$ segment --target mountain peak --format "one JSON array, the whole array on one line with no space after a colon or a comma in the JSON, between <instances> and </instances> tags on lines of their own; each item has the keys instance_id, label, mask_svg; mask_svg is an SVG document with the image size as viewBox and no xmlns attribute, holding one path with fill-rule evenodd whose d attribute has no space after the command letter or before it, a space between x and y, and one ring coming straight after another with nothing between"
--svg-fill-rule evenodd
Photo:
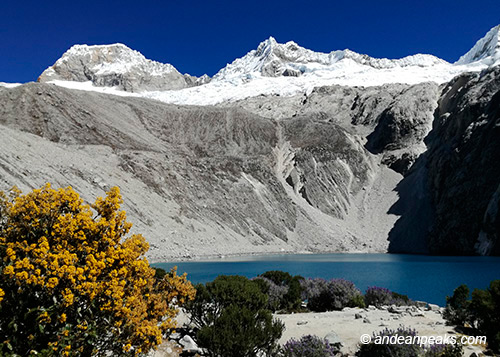
<instances>
[{"instance_id":1,"label":"mountain peak","mask_svg":"<svg viewBox=\"0 0 500 357\"><path fill-rule=\"evenodd\" d=\"M139 52L132 49L121 43L114 44L98 45L92 45L80 44L74 45L62 55L62 56L53 66L60 66L67 62L78 60L82 61L89 66L98 66L101 73L109 72L114 73L126 72L131 67L155 67L155 69L168 72L177 71L171 64L164 64L151 60L147 59Z\"/></svg>"},{"instance_id":2,"label":"mountain peak","mask_svg":"<svg viewBox=\"0 0 500 357\"><path fill-rule=\"evenodd\" d=\"M478 63L490 66L500 64L500 25L497 25L490 30L484 37L477 41L470 51L461 57L456 63L457 64L461 65L474 63Z\"/></svg>"},{"instance_id":3,"label":"mountain peak","mask_svg":"<svg viewBox=\"0 0 500 357\"><path fill-rule=\"evenodd\" d=\"M170 64L166 64L147 59L139 52L131 49L125 45L120 43L105 45L75 45L65 52L56 63L44 71L38 79L42 82L47 82L60 80L65 81L86 82L90 81L96 87L112 87L131 92L139 92L145 90L165 90L186 88L196 82L196 78L181 74Z\"/></svg>"},{"instance_id":4,"label":"mountain peak","mask_svg":"<svg viewBox=\"0 0 500 357\"><path fill-rule=\"evenodd\" d=\"M215 80L232 79L240 78L246 81L257 75L268 77L290 76L297 77L303 74L308 74L339 69L342 64L346 67L361 66L366 69L390 69L398 67L428 67L436 65L450 65L445 61L430 55L419 54L394 60L382 58L380 59L357 53L348 49L333 51L329 53L316 52L302 47L292 41L280 44L272 36L258 45L257 49L251 51L241 58L235 60L217 73L214 77Z\"/></svg>"}]
</instances>

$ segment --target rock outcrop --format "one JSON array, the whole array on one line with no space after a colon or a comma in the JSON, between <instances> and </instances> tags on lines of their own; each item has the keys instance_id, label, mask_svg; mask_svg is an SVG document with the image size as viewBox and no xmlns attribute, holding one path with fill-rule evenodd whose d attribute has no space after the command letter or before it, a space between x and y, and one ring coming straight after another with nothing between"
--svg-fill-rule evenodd
<instances>
[{"instance_id":1,"label":"rock outcrop","mask_svg":"<svg viewBox=\"0 0 500 357\"><path fill-rule=\"evenodd\" d=\"M499 222L500 148L500 68L496 67L478 74L470 74L457 77L443 88L433 123L433 128L426 139L428 150L419 158L414 167L404 180L398 186L401 200L393 207L393 212L403 215L390 234L390 252L428 252L434 254L456 255L479 254L500 254L499 236L500 230Z\"/></svg>"},{"instance_id":2,"label":"rock outcrop","mask_svg":"<svg viewBox=\"0 0 500 357\"><path fill-rule=\"evenodd\" d=\"M85 82L90 81L95 87L113 87L128 92L154 91L179 89L207 83L211 80L206 75L199 78L187 74L183 75L172 66L147 59L141 54L122 44L114 44L112 45L97 45L93 46L81 45L76 45L72 47L53 65L45 70L39 77L39 82L47 82L59 80L66 81Z\"/></svg>"}]
</instances>

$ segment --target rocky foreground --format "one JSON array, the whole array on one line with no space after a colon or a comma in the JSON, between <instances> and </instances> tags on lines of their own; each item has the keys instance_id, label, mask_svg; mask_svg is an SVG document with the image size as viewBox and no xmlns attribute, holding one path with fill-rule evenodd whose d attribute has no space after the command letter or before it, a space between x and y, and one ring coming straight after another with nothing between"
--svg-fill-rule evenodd
<instances>
[{"instance_id":1,"label":"rocky foreground","mask_svg":"<svg viewBox=\"0 0 500 357\"><path fill-rule=\"evenodd\" d=\"M275 317L283 321L286 328L280 341L282 345L292 338L298 339L305 335L314 335L328 339L332 343L340 342L342 345L341 352L349 356L353 356L359 347L360 337L364 334L372 335L387 328L395 330L402 325L416 330L419 336L442 336L461 335L451 326L447 326L442 316L443 308L436 305L423 303L418 306L387 306L379 308L372 306L365 308L345 308L341 311L334 311L319 313L312 312L287 314L275 314ZM151 357L157 357L178 356L180 350L175 343L168 342L160 346L156 352L150 354ZM485 349L484 345L465 345L464 350L464 356L482 356ZM187 350L198 351L196 344L189 336L176 335L180 345ZM188 319L186 315L181 314L178 319L181 324L188 324Z\"/></svg>"},{"instance_id":2,"label":"rocky foreground","mask_svg":"<svg viewBox=\"0 0 500 357\"><path fill-rule=\"evenodd\" d=\"M415 306L407 307L383 307L379 309L372 306L368 308L346 308L341 311L335 311L320 313L305 313L277 315L286 325L286 329L279 343L284 343L291 338L299 338L304 335L311 334L328 338L332 343L336 340L342 343L342 352L351 356L355 353L359 345L361 335L366 334L372 335L387 328L395 330L401 325L415 329L420 336L441 336L458 334L452 326L446 326L445 321L442 316L442 308L430 304L428 308L420 308ZM473 353L479 353L483 350L483 346L466 346L464 355L469 356Z\"/></svg>"}]
</instances>

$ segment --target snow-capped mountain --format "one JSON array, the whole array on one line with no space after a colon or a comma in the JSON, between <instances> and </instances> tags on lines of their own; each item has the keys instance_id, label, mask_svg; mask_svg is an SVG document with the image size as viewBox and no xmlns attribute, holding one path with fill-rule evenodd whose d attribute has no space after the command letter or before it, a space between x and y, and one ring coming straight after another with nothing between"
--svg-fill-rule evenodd
<instances>
[{"instance_id":1,"label":"snow-capped mountain","mask_svg":"<svg viewBox=\"0 0 500 357\"><path fill-rule=\"evenodd\" d=\"M455 255L500 255L500 164L500 133L497 129L500 86L500 66L498 62L498 28L494 29L454 65L428 55L415 55L398 60L376 59L347 50L328 53L313 52L292 42L281 44L270 38L246 55L223 68L211 82L187 88L189 78L168 65L154 62L123 45L73 47L39 79L46 83L0 84L0 191L18 184L24 191L51 181L57 187L75 186L87 202L114 186L119 186L127 200L124 204L137 233L144 233L151 247L148 255L155 261L171 261L191 257L280 252L380 252ZM217 106L168 105L145 97L172 103L207 104L223 103Z\"/></svg>"},{"instance_id":2,"label":"snow-capped mountain","mask_svg":"<svg viewBox=\"0 0 500 357\"><path fill-rule=\"evenodd\" d=\"M111 87L130 92L177 89L185 88L197 84L197 78L179 73L174 66L147 59L140 53L122 44L113 44L111 45L97 45L93 46L81 45L74 45L53 65L42 73L39 80L45 82L58 80L82 82L91 81L95 87ZM206 77L202 77L201 82L206 81Z\"/></svg>"},{"instance_id":3,"label":"snow-capped mountain","mask_svg":"<svg viewBox=\"0 0 500 357\"><path fill-rule=\"evenodd\" d=\"M229 64L215 75L213 79L220 80L230 78L244 74L259 73L263 76L271 77L284 76L299 76L302 74L330 68L338 69L332 66L342 61L370 67L376 69L392 69L398 67L418 66L419 67L428 67L436 65L445 65L449 63L431 55L424 55L420 54L395 60L373 58L367 55L359 54L350 50L333 51L329 53L322 53L313 51L306 49L291 41L284 44L280 44L272 37L260 44L256 50L253 50L243 57L235 60L233 63Z\"/></svg>"},{"instance_id":4,"label":"snow-capped mountain","mask_svg":"<svg viewBox=\"0 0 500 357\"><path fill-rule=\"evenodd\" d=\"M237 100L260 95L281 95L286 96L311 92L315 87L328 85L363 86L376 86L391 83L416 84L426 82L444 83L464 72L481 70L500 63L500 25L490 30L470 51L453 64L431 55L418 54L398 59L375 58L348 50L321 53L306 49L291 41L281 45L272 37L264 41L254 50L223 68L211 80L207 75L199 78L180 74L171 64L163 64L146 59L143 55L121 44L98 46L77 45L71 48L52 66L41 75L40 80L72 88L101 91L122 95L138 95L170 103L201 105L208 105Z\"/></svg>"},{"instance_id":5,"label":"snow-capped mountain","mask_svg":"<svg viewBox=\"0 0 500 357\"><path fill-rule=\"evenodd\" d=\"M497 65L500 64L500 24L490 30L486 35L475 44L473 48L459 59L456 64L460 65L469 64L483 64L489 66Z\"/></svg>"}]
</instances>

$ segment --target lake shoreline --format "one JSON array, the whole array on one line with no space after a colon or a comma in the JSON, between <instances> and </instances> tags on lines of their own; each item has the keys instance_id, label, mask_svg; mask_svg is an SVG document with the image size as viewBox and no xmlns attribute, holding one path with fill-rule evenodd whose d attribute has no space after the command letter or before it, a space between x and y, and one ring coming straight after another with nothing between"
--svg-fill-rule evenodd
<instances>
[{"instance_id":1,"label":"lake shoreline","mask_svg":"<svg viewBox=\"0 0 500 357\"><path fill-rule=\"evenodd\" d=\"M385 254L390 255L399 254L401 253L377 252L355 251L346 252L338 251L320 251L316 252L310 251L272 251L270 252L238 253L222 254L212 254L191 256L177 257L173 260L167 260L169 261L154 259L148 259L151 265L167 263L166 264L192 262L210 262L217 261L238 262L252 260L259 257L266 258L277 256L282 256L305 255L309 256L316 255L324 255L337 254L354 255L358 254L362 255L377 254ZM415 255L420 256L420 254L404 254L407 255Z\"/></svg>"},{"instance_id":2,"label":"lake shoreline","mask_svg":"<svg viewBox=\"0 0 500 357\"><path fill-rule=\"evenodd\" d=\"M277 254L268 254L242 255L220 258L198 260L152 263L152 266L169 270L176 266L179 274L186 272L189 280L195 284L212 281L219 275L240 275L252 278L271 270L279 270L309 278L320 278L327 279L340 278L352 281L362 292L371 286L383 287L407 296L412 300L426 301L444 307L446 296L451 296L456 288L462 284L467 284L471 290L476 288L485 289L492 280L500 279L500 257L439 256L409 255L380 253L376 254L357 253L288 254L281 252Z\"/></svg>"}]
</instances>

